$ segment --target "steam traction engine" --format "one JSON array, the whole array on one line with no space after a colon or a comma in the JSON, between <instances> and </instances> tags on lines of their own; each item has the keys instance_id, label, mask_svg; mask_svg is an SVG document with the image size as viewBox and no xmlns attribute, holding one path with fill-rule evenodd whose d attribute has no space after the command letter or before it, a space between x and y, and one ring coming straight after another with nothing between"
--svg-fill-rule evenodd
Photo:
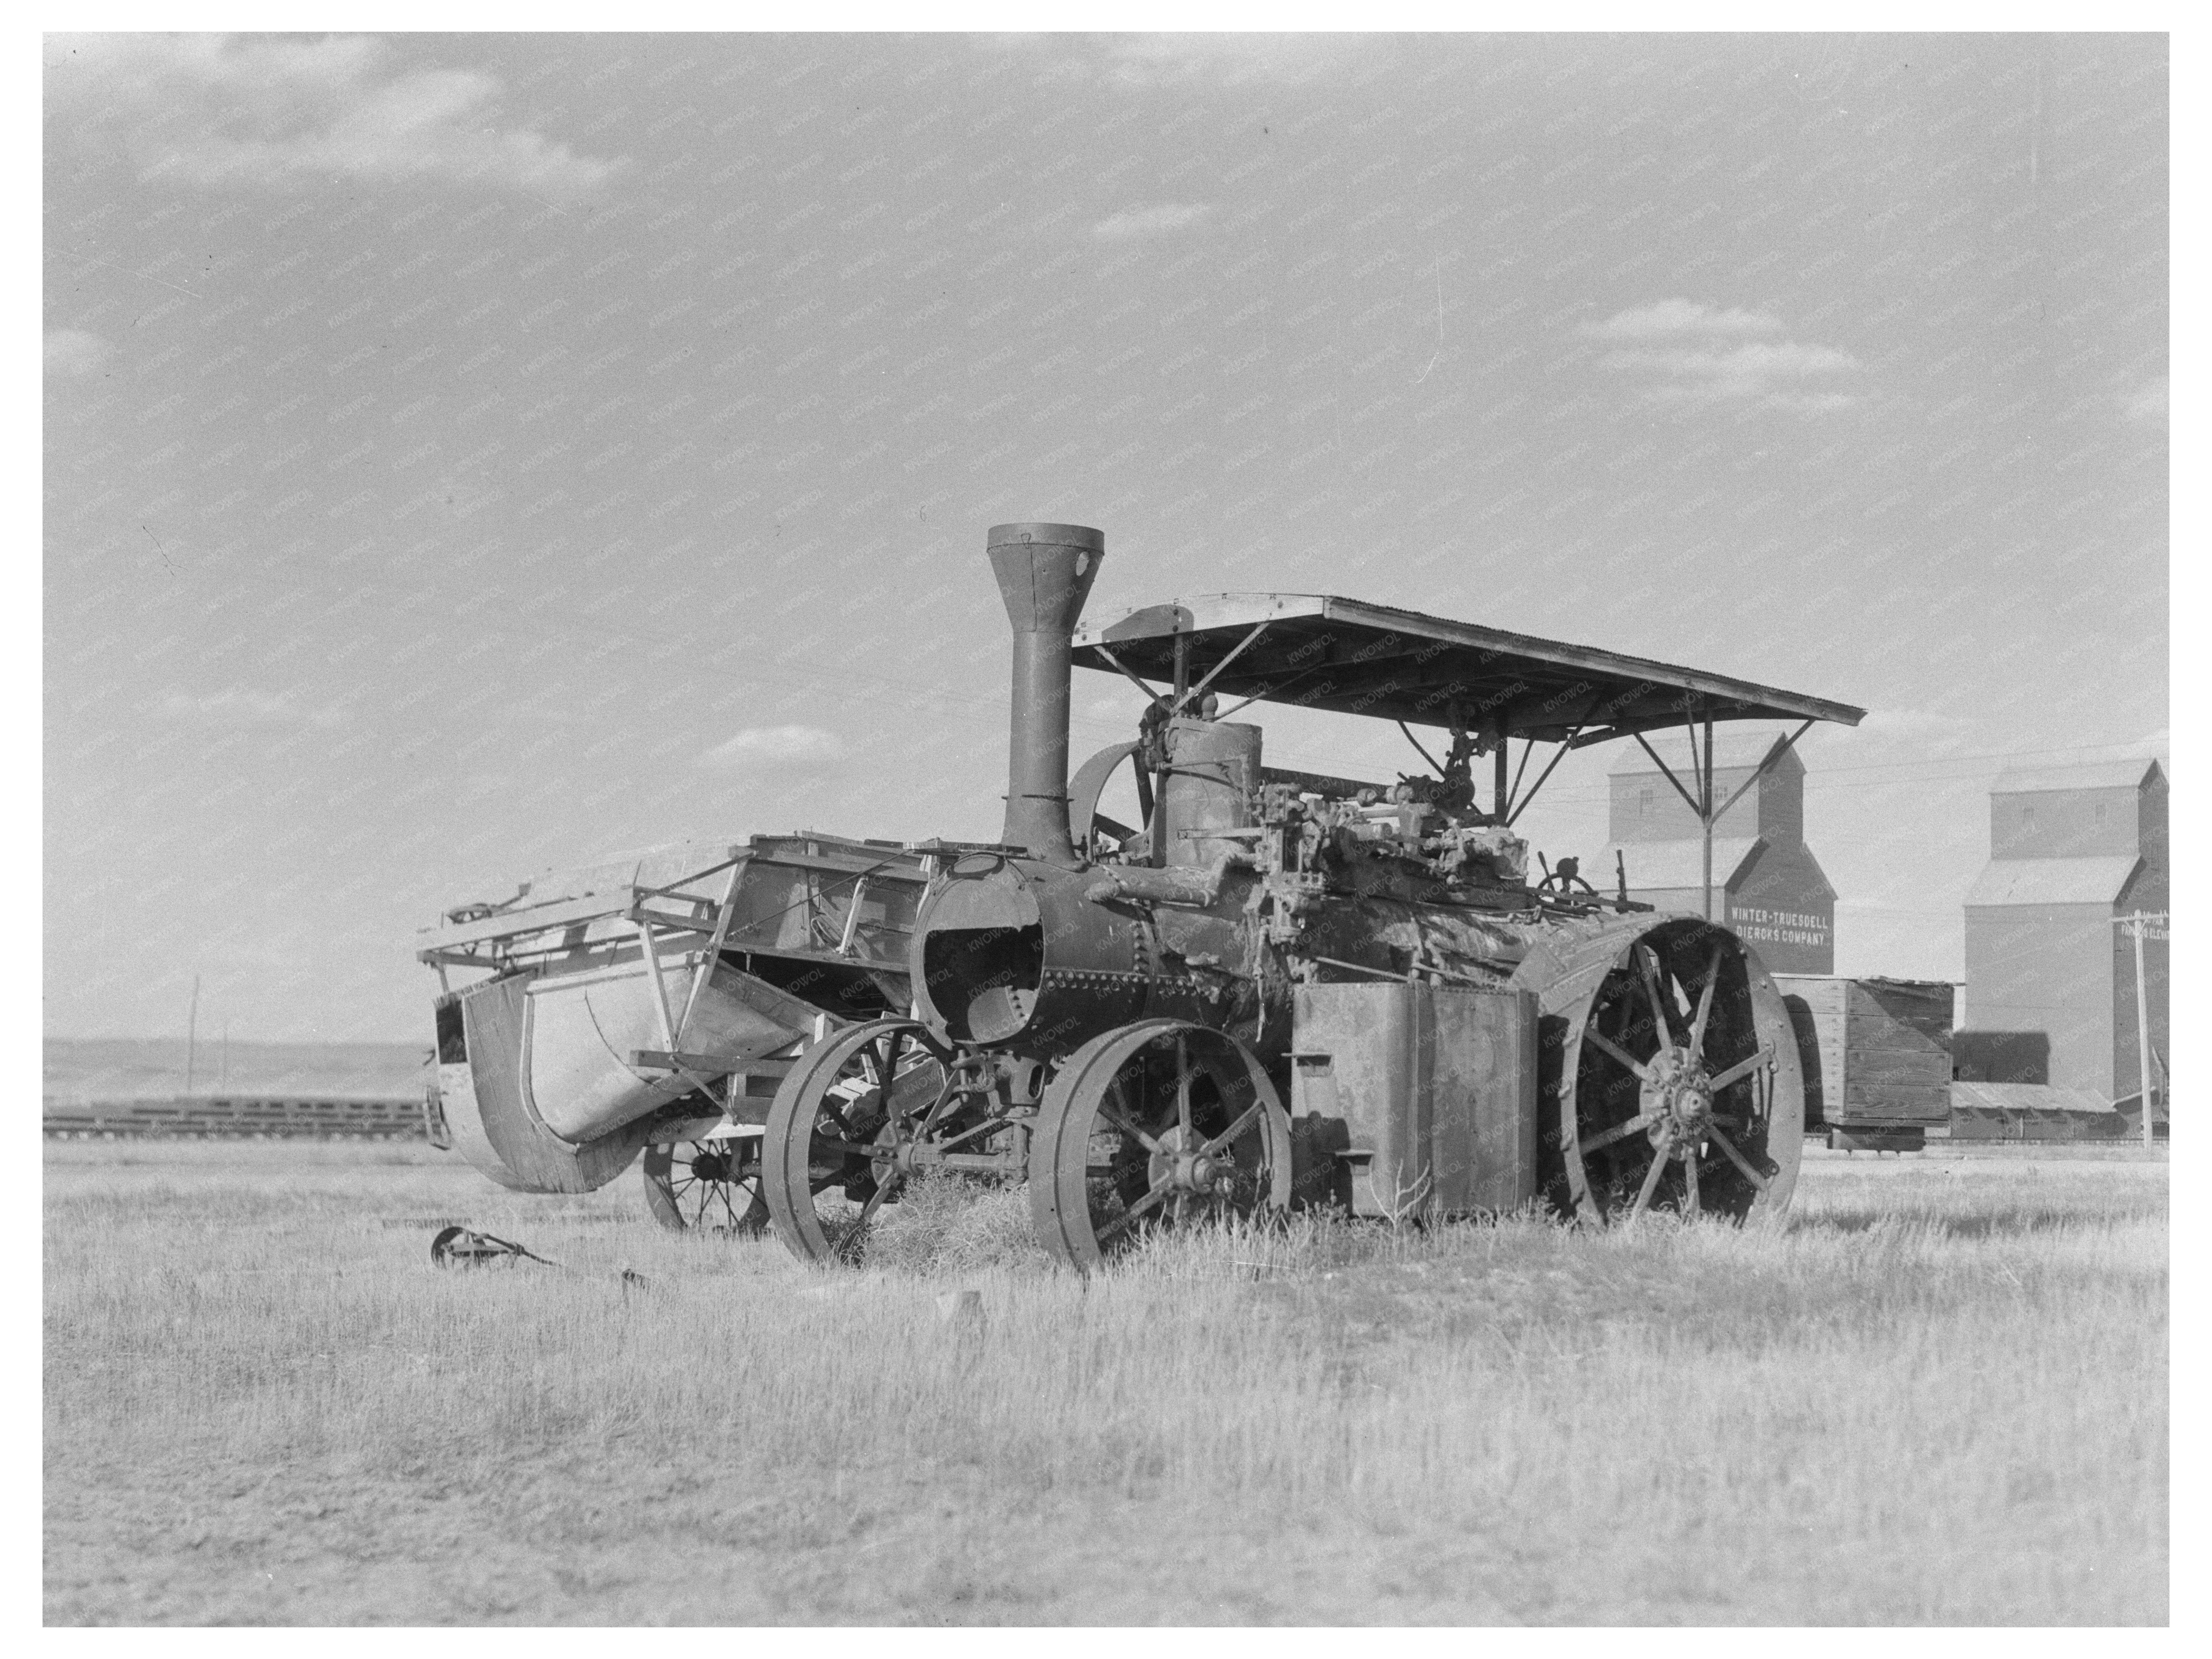
<instances>
[{"instance_id":1,"label":"steam traction engine","mask_svg":"<svg viewBox=\"0 0 2212 1659\"><path fill-rule=\"evenodd\" d=\"M766 1115L760 1187L781 1237L804 1258L850 1257L902 1184L931 1168L1025 1179L1039 1237L1062 1260L1087 1269L1152 1227L1322 1203L1402 1219L1509 1210L1538 1198L1559 1212L1600 1223L1656 1208L1741 1218L1785 1206L1796 1179L1804 1101L1786 1010L1753 950L1721 926L1603 897L1566 859L1533 884L1514 821L1568 749L1683 723L1703 736L1701 817L1712 821L1711 726L1727 719L1859 720L1862 710L1722 677L1326 596L1231 595L1148 608L1079 635L1076 624L1104 552L1101 533L1082 526L1019 523L991 530L988 553L1014 629L1010 780L1000 842L917 847L929 883L911 929L908 1012L848 1024L796 1056ZM1427 772L1385 785L1268 769L1259 728L1226 716L1262 699L1441 728L1449 745ZM1068 692L1074 664L1127 675L1151 698L1139 735L1069 773ZM1137 825L1099 811L1109 780L1132 771ZM1555 751L1528 791L1518 788L1538 743ZM1492 758L1489 807L1480 804L1474 762Z\"/></svg>"}]
</instances>

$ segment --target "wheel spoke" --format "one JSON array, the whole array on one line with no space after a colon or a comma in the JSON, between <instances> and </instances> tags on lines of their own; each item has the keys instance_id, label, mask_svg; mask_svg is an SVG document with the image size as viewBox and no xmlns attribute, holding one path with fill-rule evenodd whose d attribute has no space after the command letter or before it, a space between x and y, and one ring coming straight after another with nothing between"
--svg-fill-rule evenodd
<instances>
[{"instance_id":1,"label":"wheel spoke","mask_svg":"<svg viewBox=\"0 0 2212 1659\"><path fill-rule=\"evenodd\" d=\"M1651 1112L1643 1112L1626 1121L1579 1143L1579 1150L1585 1154L1600 1150L1627 1138L1656 1121L1658 1115Z\"/></svg>"},{"instance_id":2,"label":"wheel spoke","mask_svg":"<svg viewBox=\"0 0 2212 1659\"><path fill-rule=\"evenodd\" d=\"M1124 1135L1133 1139L1142 1145L1148 1152L1156 1152L1160 1149L1158 1141L1107 1107L1102 1100L1097 1109L1099 1116Z\"/></svg>"},{"instance_id":3,"label":"wheel spoke","mask_svg":"<svg viewBox=\"0 0 2212 1659\"><path fill-rule=\"evenodd\" d=\"M1673 1025L1664 1005L1657 981L1656 958L1648 947L1639 945L1634 951L1641 976L1654 1016L1656 1030L1662 1045L1672 1045Z\"/></svg>"},{"instance_id":4,"label":"wheel spoke","mask_svg":"<svg viewBox=\"0 0 2212 1659\"><path fill-rule=\"evenodd\" d=\"M1208 1156L1242 1136L1245 1130L1262 1114L1262 1103L1255 1100L1253 1105L1237 1118L1229 1129L1206 1143L1198 1149L1198 1155Z\"/></svg>"},{"instance_id":5,"label":"wheel spoke","mask_svg":"<svg viewBox=\"0 0 2212 1659\"><path fill-rule=\"evenodd\" d=\"M1771 1061L1773 1054L1773 1046L1769 1042L1751 1056L1711 1078L1708 1085L1714 1095Z\"/></svg>"},{"instance_id":6,"label":"wheel spoke","mask_svg":"<svg viewBox=\"0 0 2212 1659\"><path fill-rule=\"evenodd\" d=\"M1673 1150L1673 1138L1670 1134L1664 1137L1655 1151L1653 1160L1627 1218L1632 1222L1641 1215L1648 1206L1663 1173Z\"/></svg>"},{"instance_id":7,"label":"wheel spoke","mask_svg":"<svg viewBox=\"0 0 2212 1659\"><path fill-rule=\"evenodd\" d=\"M1690 1155L1683 1160L1686 1175L1686 1194L1683 1212L1686 1216L1695 1216L1700 1212L1701 1199L1697 1155L1693 1147Z\"/></svg>"},{"instance_id":8,"label":"wheel spoke","mask_svg":"<svg viewBox=\"0 0 2212 1659\"><path fill-rule=\"evenodd\" d=\"M877 1210L903 1181L903 1176L894 1170L878 1186L876 1190L865 1202L862 1211L854 1225L855 1233L868 1225Z\"/></svg>"},{"instance_id":9,"label":"wheel spoke","mask_svg":"<svg viewBox=\"0 0 2212 1659\"><path fill-rule=\"evenodd\" d=\"M1768 1182L1752 1165L1726 1134L1717 1125L1710 1132L1724 1153L1762 1194L1768 1190Z\"/></svg>"},{"instance_id":10,"label":"wheel spoke","mask_svg":"<svg viewBox=\"0 0 2212 1659\"><path fill-rule=\"evenodd\" d=\"M1173 1191L1172 1176L1165 1177L1135 1203L1128 1206L1121 1215L1096 1234L1097 1240L1100 1244L1129 1225Z\"/></svg>"},{"instance_id":11,"label":"wheel spoke","mask_svg":"<svg viewBox=\"0 0 2212 1659\"><path fill-rule=\"evenodd\" d=\"M1608 1054L1641 1079L1648 1079L1649 1073L1645 1063L1638 1060L1596 1029L1594 1023L1584 1033L1585 1040Z\"/></svg>"},{"instance_id":12,"label":"wheel spoke","mask_svg":"<svg viewBox=\"0 0 2212 1659\"><path fill-rule=\"evenodd\" d=\"M1721 969L1725 953L1725 945L1716 945L1712 961L1697 1005L1689 1045L1692 1054L1700 1054Z\"/></svg>"},{"instance_id":13,"label":"wheel spoke","mask_svg":"<svg viewBox=\"0 0 2212 1659\"><path fill-rule=\"evenodd\" d=\"M933 1133L940 1121L951 1109L955 1102L962 1098L951 1074L940 1067L940 1083L936 1095L927 1109L922 1114L921 1125L915 1132L915 1139L925 1139Z\"/></svg>"},{"instance_id":14,"label":"wheel spoke","mask_svg":"<svg viewBox=\"0 0 2212 1659\"><path fill-rule=\"evenodd\" d=\"M1176 1048L1177 1125L1182 1144L1188 1146L1193 1133L1190 1099L1190 1074L1188 1067L1186 1039L1178 1032Z\"/></svg>"}]
</instances>

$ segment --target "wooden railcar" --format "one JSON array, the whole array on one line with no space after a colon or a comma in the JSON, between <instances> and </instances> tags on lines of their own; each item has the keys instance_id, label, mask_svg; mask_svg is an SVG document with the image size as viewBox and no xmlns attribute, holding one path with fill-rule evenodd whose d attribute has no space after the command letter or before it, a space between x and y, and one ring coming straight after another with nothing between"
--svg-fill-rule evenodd
<instances>
[{"instance_id":1,"label":"wooden railcar","mask_svg":"<svg viewBox=\"0 0 2212 1659\"><path fill-rule=\"evenodd\" d=\"M1806 1130L1825 1134L1832 1146L1873 1150L1919 1150L1929 1131L1949 1127L1954 988L1950 982L1821 975L1775 975L1796 1032L1806 1090Z\"/></svg>"}]
</instances>

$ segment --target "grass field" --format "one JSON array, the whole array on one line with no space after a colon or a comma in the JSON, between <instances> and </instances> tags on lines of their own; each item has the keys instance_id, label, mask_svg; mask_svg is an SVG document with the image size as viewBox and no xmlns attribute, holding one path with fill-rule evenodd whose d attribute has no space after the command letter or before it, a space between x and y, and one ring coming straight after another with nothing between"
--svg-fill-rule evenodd
<instances>
[{"instance_id":1,"label":"grass field","mask_svg":"<svg viewBox=\"0 0 2212 1659\"><path fill-rule=\"evenodd\" d=\"M45 1586L48 1623L758 1622L2162 1623L2166 1616L2167 1169L2162 1157L1808 1158L1795 1215L1780 1232L1653 1221L1627 1237L1520 1223L1404 1236L1339 1224L1159 1249L1089 1285L1024 1255L1016 1205L1002 1199L908 1220L869 1272L802 1270L777 1247L662 1234L644 1218L634 1176L586 1200L511 1196L427 1148L255 1144L50 1143L45 1168ZM434 1270L426 1244L445 1217L523 1240L568 1269ZM981 1312L945 1322L938 1297L972 1286Z\"/></svg>"}]
</instances>

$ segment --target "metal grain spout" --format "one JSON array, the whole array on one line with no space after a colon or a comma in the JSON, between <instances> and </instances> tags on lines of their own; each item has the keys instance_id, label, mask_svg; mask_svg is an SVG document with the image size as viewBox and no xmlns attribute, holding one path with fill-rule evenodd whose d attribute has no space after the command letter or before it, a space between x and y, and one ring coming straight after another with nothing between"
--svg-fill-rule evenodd
<instances>
[{"instance_id":1,"label":"metal grain spout","mask_svg":"<svg viewBox=\"0 0 2212 1659\"><path fill-rule=\"evenodd\" d=\"M1064 866L1079 862L1069 833L1067 795L1072 635L1104 553L1103 532L1086 526L1046 523L1018 523L993 526L988 533L988 550L1013 630L1009 774L1003 842L1024 848L1035 859Z\"/></svg>"}]
</instances>

